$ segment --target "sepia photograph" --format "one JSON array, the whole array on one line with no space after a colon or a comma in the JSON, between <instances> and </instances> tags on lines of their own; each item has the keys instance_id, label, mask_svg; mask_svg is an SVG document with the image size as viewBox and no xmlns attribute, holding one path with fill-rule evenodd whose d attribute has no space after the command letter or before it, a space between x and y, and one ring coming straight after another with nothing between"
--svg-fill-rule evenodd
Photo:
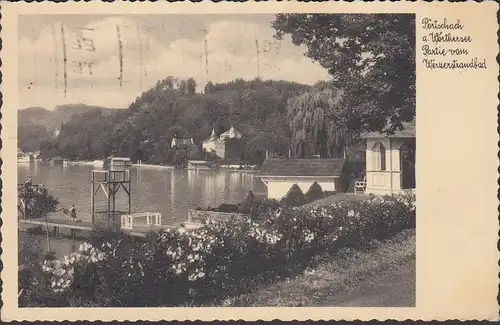
<instances>
[{"instance_id":1,"label":"sepia photograph","mask_svg":"<svg viewBox=\"0 0 500 325\"><path fill-rule=\"evenodd\" d=\"M317 3L289 2L231 3L193 2L82 2L52 3L47 1L38 3L2 3L1 63L1 159L2 321L279 321L498 320L498 178L498 24L496 3L358 2Z\"/></svg>"},{"instance_id":2,"label":"sepia photograph","mask_svg":"<svg viewBox=\"0 0 500 325\"><path fill-rule=\"evenodd\" d=\"M415 307L416 294L416 232L415 14L294 14L270 14L22 15L18 21L19 96L17 149L18 275L18 307L315 307L324 306L371 307Z\"/></svg>"}]
</instances>

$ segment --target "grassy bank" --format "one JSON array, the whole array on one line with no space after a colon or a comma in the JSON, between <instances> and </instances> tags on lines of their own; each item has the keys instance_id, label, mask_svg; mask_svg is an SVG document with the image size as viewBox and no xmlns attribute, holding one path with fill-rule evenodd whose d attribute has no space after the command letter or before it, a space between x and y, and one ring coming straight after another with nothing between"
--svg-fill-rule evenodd
<instances>
[{"instance_id":1,"label":"grassy bank","mask_svg":"<svg viewBox=\"0 0 500 325\"><path fill-rule=\"evenodd\" d=\"M223 302L222 306L238 306L255 307L259 306L274 307L297 306L362 306L366 307L395 306L413 306L415 302L415 229L403 231L392 238L383 242L373 241L366 250L343 249L330 256L319 256L311 267L302 274L294 278L281 281L269 286L264 286L251 293L228 299Z\"/></svg>"}]
</instances>

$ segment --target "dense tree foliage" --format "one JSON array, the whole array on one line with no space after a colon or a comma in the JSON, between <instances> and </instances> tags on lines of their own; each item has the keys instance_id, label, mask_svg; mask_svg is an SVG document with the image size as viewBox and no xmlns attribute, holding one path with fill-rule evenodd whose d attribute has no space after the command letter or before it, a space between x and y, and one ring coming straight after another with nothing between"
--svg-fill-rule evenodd
<instances>
[{"instance_id":1,"label":"dense tree foliage","mask_svg":"<svg viewBox=\"0 0 500 325\"><path fill-rule=\"evenodd\" d=\"M18 127L18 146L22 151L27 152L34 152L40 150L40 143L45 141L49 139L53 135L44 126L37 124L28 123L30 124L20 124Z\"/></svg>"},{"instance_id":2,"label":"dense tree foliage","mask_svg":"<svg viewBox=\"0 0 500 325\"><path fill-rule=\"evenodd\" d=\"M18 147L25 152L33 152L41 150L40 146L47 145L47 141L51 140L54 135L54 131L66 122L72 118L76 118L86 113L96 110L101 110L102 114L107 116L116 112L116 109L105 108L96 106L90 106L83 104L68 104L58 106L52 111L39 107L29 107L18 111Z\"/></svg>"},{"instance_id":3,"label":"dense tree foliage","mask_svg":"<svg viewBox=\"0 0 500 325\"><path fill-rule=\"evenodd\" d=\"M273 22L273 26L276 30L276 37L280 38L289 33L294 44L308 47L305 55L322 65L331 74L333 86L343 92L342 100L336 104L337 112L334 122L351 130L369 130L376 131L383 130L389 125L388 132L400 127L402 122L412 120L415 114L415 15L410 14L278 14Z\"/></svg>"},{"instance_id":4,"label":"dense tree foliage","mask_svg":"<svg viewBox=\"0 0 500 325\"><path fill-rule=\"evenodd\" d=\"M407 14L278 14L273 22L278 39L289 33L294 44L307 46L306 55L324 67L332 76L331 80L319 82L313 87L290 82L255 79L250 81L239 79L225 83L208 82L202 94L196 92L196 81L192 78L182 81L171 76L159 81L153 88L144 92L125 110L110 112L94 109L70 120L64 126L58 139L46 139L39 144L45 157L58 156L73 159L100 159L112 153L151 163L182 164L189 158L208 159L207 155L201 151L201 143L215 130L217 136L233 126L244 135L242 139L230 141L226 149L228 162L260 163L269 152L285 156L290 151L295 158L318 154L322 157L347 157L352 163L352 173L359 174L359 158L363 161L363 145L358 136L363 131L384 131L391 132L400 127L402 122L412 120L415 114L415 16ZM199 150L181 150L170 146L173 136L193 138Z\"/></svg>"},{"instance_id":5,"label":"dense tree foliage","mask_svg":"<svg viewBox=\"0 0 500 325\"><path fill-rule=\"evenodd\" d=\"M207 158L205 154L171 148L171 141L174 136L192 138L201 151L201 142L209 137L213 128L218 135L233 126L244 135L242 139L229 141L226 150L229 161L239 162L260 163L265 157L265 150L286 155L291 137L286 119L287 100L308 90L310 86L282 81L263 81L259 79L248 81L240 79L228 83L208 84L204 94L195 93L196 83L192 78L182 82L169 77L160 81L151 89L143 93L130 106L128 110L118 110L110 114L99 109L95 109L79 116L75 116L62 126L59 138L45 140L41 145L44 157L60 156L64 158L86 160L101 159L113 153L117 155L130 157L134 160L158 164L180 164L188 158Z\"/></svg>"},{"instance_id":6,"label":"dense tree foliage","mask_svg":"<svg viewBox=\"0 0 500 325\"><path fill-rule=\"evenodd\" d=\"M58 199L51 195L47 188L43 187L39 188L31 186L26 186L19 190L18 195L25 202L27 202L26 207L26 211L27 213L26 218L44 218L51 213L56 212L59 201Z\"/></svg>"}]
</instances>

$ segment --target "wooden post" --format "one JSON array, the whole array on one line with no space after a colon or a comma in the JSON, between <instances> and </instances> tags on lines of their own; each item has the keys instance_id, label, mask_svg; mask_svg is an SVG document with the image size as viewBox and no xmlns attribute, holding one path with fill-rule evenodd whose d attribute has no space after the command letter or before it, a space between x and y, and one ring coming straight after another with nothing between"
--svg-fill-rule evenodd
<instances>
[{"instance_id":1,"label":"wooden post","mask_svg":"<svg viewBox=\"0 0 500 325\"><path fill-rule=\"evenodd\" d=\"M22 185L24 186L24 219L27 219L28 217L28 192L26 184Z\"/></svg>"},{"instance_id":2,"label":"wooden post","mask_svg":"<svg viewBox=\"0 0 500 325\"><path fill-rule=\"evenodd\" d=\"M127 172L126 172L128 176L127 180L128 186L128 214L132 213L131 212L131 194L132 196L131 188L131 173L129 169Z\"/></svg>"},{"instance_id":3,"label":"wooden post","mask_svg":"<svg viewBox=\"0 0 500 325\"><path fill-rule=\"evenodd\" d=\"M46 234L47 244L48 251L49 253L51 252L50 239L50 230L47 224Z\"/></svg>"},{"instance_id":4,"label":"wooden post","mask_svg":"<svg viewBox=\"0 0 500 325\"><path fill-rule=\"evenodd\" d=\"M112 225L114 224L115 212L114 205L115 207L115 185L114 183L110 183L109 185L109 199L110 205L109 212L111 217L111 221ZM110 182L112 178L110 173Z\"/></svg>"},{"instance_id":5,"label":"wooden post","mask_svg":"<svg viewBox=\"0 0 500 325\"><path fill-rule=\"evenodd\" d=\"M108 228L109 226L110 217L111 201L110 203L111 197L111 187L108 179L106 184L108 196L107 199L107 218ZM109 171L106 173L109 174Z\"/></svg>"},{"instance_id":6,"label":"wooden post","mask_svg":"<svg viewBox=\"0 0 500 325\"><path fill-rule=\"evenodd\" d=\"M91 188L91 221L93 225L95 222L94 213L95 209L94 206L94 171L92 170Z\"/></svg>"}]
</instances>

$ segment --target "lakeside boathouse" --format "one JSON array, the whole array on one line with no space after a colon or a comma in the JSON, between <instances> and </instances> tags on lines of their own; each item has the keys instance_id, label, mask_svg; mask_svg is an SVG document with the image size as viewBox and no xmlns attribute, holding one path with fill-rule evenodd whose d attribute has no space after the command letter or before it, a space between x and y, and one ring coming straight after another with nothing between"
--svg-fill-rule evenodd
<instances>
[{"instance_id":1,"label":"lakeside boathouse","mask_svg":"<svg viewBox=\"0 0 500 325\"><path fill-rule=\"evenodd\" d=\"M344 164L344 159L320 159L316 158L310 159L296 159L277 158L265 160L257 176L260 177L267 188L268 198L279 200L283 198L294 184L297 184L305 194L314 182L318 183L324 191L335 192L340 188L340 180L341 174Z\"/></svg>"},{"instance_id":2,"label":"lakeside boathouse","mask_svg":"<svg viewBox=\"0 0 500 325\"><path fill-rule=\"evenodd\" d=\"M395 131L392 135L375 132L367 133L361 136L366 140L366 188L365 193L369 194L380 195L396 193L409 189L415 189L415 162L416 140L415 119L411 123L403 123L404 129Z\"/></svg>"}]
</instances>

